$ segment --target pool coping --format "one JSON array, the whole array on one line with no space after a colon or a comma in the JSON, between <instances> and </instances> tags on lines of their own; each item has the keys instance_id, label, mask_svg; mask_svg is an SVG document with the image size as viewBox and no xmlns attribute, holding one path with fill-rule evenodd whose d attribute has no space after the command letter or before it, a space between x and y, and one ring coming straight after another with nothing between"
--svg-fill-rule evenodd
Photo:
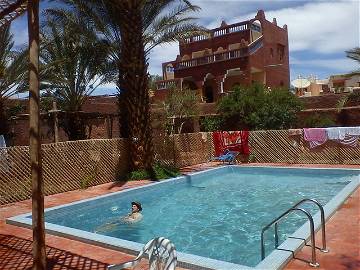
<instances>
[{"instance_id":1,"label":"pool coping","mask_svg":"<svg viewBox=\"0 0 360 270\"><path fill-rule=\"evenodd\" d=\"M235 270L242 269L280 269L288 263L293 257L292 252L298 252L305 244L302 240L287 238L279 247L279 249L285 249L290 251L278 250L274 250L262 261L254 267L246 266L190 254L178 252L178 266L183 267L197 267L197 269L231 269ZM112 237L89 232L49 223L45 223L45 231L50 234L75 240L135 255L142 249L143 244ZM325 168L289 167L283 166L279 167L267 166L249 166L227 165L198 172L187 174L191 176L211 171L217 171L228 167L251 168L303 169L322 170L346 170L359 172L359 177L348 184L324 206L325 215L325 219L328 220L351 194L360 186L360 170L353 168ZM146 189L161 184L183 180L188 175L183 175L178 177L154 183L106 194L53 207L45 209L45 212L89 201L95 200L99 198L111 196L121 193L139 189ZM6 224L16 225L22 227L31 228L31 219L27 217L32 213L27 213L6 219ZM310 239L309 223L307 222L290 236L306 239ZM315 230L317 231L321 228L320 215L318 212L314 217Z\"/></svg>"}]
</instances>

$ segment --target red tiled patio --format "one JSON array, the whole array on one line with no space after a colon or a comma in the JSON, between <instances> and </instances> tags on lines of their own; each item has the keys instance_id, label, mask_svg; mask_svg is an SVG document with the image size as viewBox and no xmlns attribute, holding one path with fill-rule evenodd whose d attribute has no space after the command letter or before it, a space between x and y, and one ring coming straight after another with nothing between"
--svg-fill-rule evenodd
<instances>
[{"instance_id":1,"label":"red tiled patio","mask_svg":"<svg viewBox=\"0 0 360 270\"><path fill-rule=\"evenodd\" d=\"M360 254L359 250L360 236L360 228L359 224L360 216L360 190L358 189L335 214L327 223L327 243L330 253L324 254L317 252L320 265L320 269L360 269ZM47 269L105 269L108 264L120 263L133 258L133 256L119 252L64 238L46 234L47 254ZM31 248L32 231L27 229L5 224L6 218L31 211L31 200L26 200L21 202L5 205L0 207L0 269L30 269L32 264ZM50 207L121 190L147 184L151 181L145 181L128 182L121 185L115 183L111 183L89 188L85 190L78 190L49 196L45 197L45 207ZM302 261L298 259L294 259L287 265L285 269L313 269ZM185 168L181 171L184 173L206 169L214 165L214 164L203 164ZM296 255L296 258L310 259L310 248L306 247ZM358 166L335 166L337 167L358 168ZM319 167L321 166L298 165L294 166ZM320 167L334 167L326 165ZM320 234L316 239L321 239Z\"/></svg>"}]
</instances>

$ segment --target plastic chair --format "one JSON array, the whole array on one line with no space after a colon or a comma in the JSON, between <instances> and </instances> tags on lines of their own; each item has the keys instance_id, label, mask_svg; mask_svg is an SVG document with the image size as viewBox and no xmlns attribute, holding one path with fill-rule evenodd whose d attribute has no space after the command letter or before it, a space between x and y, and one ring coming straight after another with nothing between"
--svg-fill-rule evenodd
<instances>
[{"instance_id":1,"label":"plastic chair","mask_svg":"<svg viewBox=\"0 0 360 270\"><path fill-rule=\"evenodd\" d=\"M236 159L239 154L239 152L235 151L230 151L227 149L225 149L223 154L217 157L212 158L211 160L213 161L217 161L228 162L229 164L233 162L236 162Z\"/></svg>"},{"instance_id":2,"label":"plastic chair","mask_svg":"<svg viewBox=\"0 0 360 270\"><path fill-rule=\"evenodd\" d=\"M177 258L175 246L167 239L163 237L159 237L149 241L143 248L139 254L134 260L120 264L108 266L107 270L118 270L126 268L132 268L136 266L140 262L142 258L148 257L149 263L149 270L175 270L177 262Z\"/></svg>"}]
</instances>

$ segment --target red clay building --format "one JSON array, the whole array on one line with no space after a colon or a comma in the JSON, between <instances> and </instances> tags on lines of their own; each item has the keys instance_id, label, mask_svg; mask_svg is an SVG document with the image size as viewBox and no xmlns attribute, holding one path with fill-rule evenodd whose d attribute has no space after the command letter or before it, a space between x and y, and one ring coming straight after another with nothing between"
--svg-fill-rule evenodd
<instances>
[{"instance_id":1,"label":"red clay building","mask_svg":"<svg viewBox=\"0 0 360 270\"><path fill-rule=\"evenodd\" d=\"M180 88L186 86L193 90L198 89L203 101L210 103L215 102L220 96L228 91L235 85L248 85L255 82L261 83L270 87L289 86L289 55L287 26L279 27L274 18L272 23L266 20L264 11L260 10L253 19L234 24L228 25L223 21L220 27L210 30L208 35L193 36L180 42L179 47L180 55L177 56L175 61L166 62L162 64L164 80L157 82L157 90L155 94L155 99L163 99L171 86L175 84Z\"/></svg>"}]
</instances>

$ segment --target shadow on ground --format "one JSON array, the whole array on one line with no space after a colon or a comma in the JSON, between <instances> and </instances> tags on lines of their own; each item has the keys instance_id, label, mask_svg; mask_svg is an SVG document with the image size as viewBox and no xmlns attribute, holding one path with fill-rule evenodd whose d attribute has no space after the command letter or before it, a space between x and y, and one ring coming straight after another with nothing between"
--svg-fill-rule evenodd
<instances>
[{"instance_id":1,"label":"shadow on ground","mask_svg":"<svg viewBox=\"0 0 360 270\"><path fill-rule=\"evenodd\" d=\"M4 270L31 269L33 261L32 258L32 241L20 238L10 235L6 235L0 234L0 269ZM104 263L73 253L59 249L46 246L47 262L47 269L82 269L86 270L95 269L103 269L105 270L108 265Z\"/></svg>"}]
</instances>

